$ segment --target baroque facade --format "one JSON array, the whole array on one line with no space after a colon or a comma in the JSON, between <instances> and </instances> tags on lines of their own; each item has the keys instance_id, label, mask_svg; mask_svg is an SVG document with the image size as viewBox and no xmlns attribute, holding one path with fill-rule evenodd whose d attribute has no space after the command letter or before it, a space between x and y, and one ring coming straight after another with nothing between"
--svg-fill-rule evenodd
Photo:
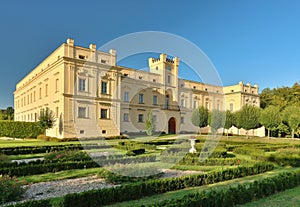
<instances>
[{"instance_id":1,"label":"baroque facade","mask_svg":"<svg viewBox=\"0 0 300 207\"><path fill-rule=\"evenodd\" d=\"M258 86L241 82L236 85L223 87L178 78L178 71L180 61L178 57L171 59L165 54L161 54L158 58L149 58L149 72L124 67L116 65L116 51L111 49L108 53L96 50L96 44L90 44L89 48L74 45L74 39L67 39L67 42L62 44L17 84L14 94L15 116L15 121L27 121L32 122L37 121L40 109L48 107L56 114L56 125L51 129L47 130L47 135L60 138L67 137L86 137L113 136L122 133L139 133L145 131L145 123L147 119L148 111L152 111L157 131L169 133L195 132L199 129L191 124L191 117L193 110L202 105L210 110L216 109L236 111L246 104L259 106Z\"/></svg>"}]
</instances>

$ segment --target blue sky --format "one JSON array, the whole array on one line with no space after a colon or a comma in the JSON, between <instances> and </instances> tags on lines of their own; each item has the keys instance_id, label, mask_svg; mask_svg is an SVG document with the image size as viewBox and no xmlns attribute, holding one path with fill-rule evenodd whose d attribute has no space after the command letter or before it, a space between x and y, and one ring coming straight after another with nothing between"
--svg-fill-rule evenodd
<instances>
[{"instance_id":1,"label":"blue sky","mask_svg":"<svg viewBox=\"0 0 300 207\"><path fill-rule=\"evenodd\" d=\"M166 0L154 1L131 0L125 1L18 1L1 1L0 12L0 43L1 47L0 52L0 108L5 108L13 105L13 94L16 84L40 62L69 37L75 38L75 44L88 47L91 42L100 46L113 39L129 33L144 31L160 31L172 33L183 37L196 44L208 56L215 66L224 85L234 84L240 81L248 82L259 85L261 89L268 87L290 86L300 80L300 1L294 0L226 0L220 1L214 0L200 1L170 1ZM147 66L147 60L140 60L134 61L124 61L129 67L142 68ZM181 75L189 77L189 73Z\"/></svg>"}]
</instances>

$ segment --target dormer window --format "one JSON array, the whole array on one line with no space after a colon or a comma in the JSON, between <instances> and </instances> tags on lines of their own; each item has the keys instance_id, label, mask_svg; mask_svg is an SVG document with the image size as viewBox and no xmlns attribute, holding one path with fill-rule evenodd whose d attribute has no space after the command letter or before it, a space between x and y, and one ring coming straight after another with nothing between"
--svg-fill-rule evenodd
<instances>
[{"instance_id":1,"label":"dormer window","mask_svg":"<svg viewBox=\"0 0 300 207\"><path fill-rule=\"evenodd\" d=\"M83 55L79 55L79 59L85 59L85 56Z\"/></svg>"}]
</instances>

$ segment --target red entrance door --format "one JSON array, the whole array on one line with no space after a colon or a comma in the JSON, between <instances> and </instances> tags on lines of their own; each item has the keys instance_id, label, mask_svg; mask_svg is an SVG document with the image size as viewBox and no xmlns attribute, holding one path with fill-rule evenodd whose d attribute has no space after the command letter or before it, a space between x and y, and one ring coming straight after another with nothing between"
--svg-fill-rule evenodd
<instances>
[{"instance_id":1,"label":"red entrance door","mask_svg":"<svg viewBox=\"0 0 300 207\"><path fill-rule=\"evenodd\" d=\"M168 122L168 134L175 134L176 132L176 121L174 117L171 117Z\"/></svg>"}]
</instances>

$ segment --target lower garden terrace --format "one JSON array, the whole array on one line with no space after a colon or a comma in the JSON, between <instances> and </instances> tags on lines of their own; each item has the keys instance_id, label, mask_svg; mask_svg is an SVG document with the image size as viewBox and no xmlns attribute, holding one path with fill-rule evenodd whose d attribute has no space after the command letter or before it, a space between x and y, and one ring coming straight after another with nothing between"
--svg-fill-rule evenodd
<instances>
[{"instance_id":1,"label":"lower garden terrace","mask_svg":"<svg viewBox=\"0 0 300 207\"><path fill-rule=\"evenodd\" d=\"M273 194L281 196L282 207L287 201L283 198L299 191L300 177L300 142L288 139L248 138L239 136L223 137L219 140L212 136L196 135L195 145L196 153L189 153L191 146L190 139L192 135L165 135L157 137L115 137L107 139L61 140L55 140L49 141L33 139L0 139L0 189L0 206L40 206L116 206L231 206L238 205L251 206L251 202L257 206L267 198ZM298 206L299 200L288 200L290 206ZM273 206L271 200L269 205L264 206Z\"/></svg>"}]
</instances>

